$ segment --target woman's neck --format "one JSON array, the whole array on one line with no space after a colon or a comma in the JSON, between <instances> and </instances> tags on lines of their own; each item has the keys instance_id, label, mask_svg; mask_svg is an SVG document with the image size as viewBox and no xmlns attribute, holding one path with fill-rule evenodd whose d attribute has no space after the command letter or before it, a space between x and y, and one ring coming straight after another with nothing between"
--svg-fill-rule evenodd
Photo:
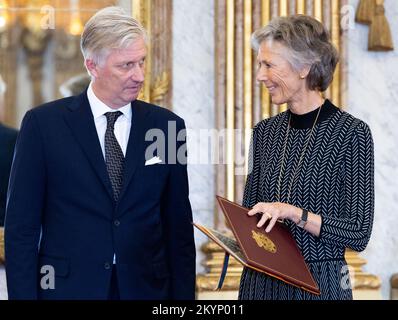
<instances>
[{"instance_id":1,"label":"woman's neck","mask_svg":"<svg viewBox=\"0 0 398 320\"><path fill-rule=\"evenodd\" d=\"M299 115L305 114L310 112L318 108L323 104L325 100L318 91L309 91L299 97L295 100L288 103L289 110L293 113Z\"/></svg>"}]
</instances>

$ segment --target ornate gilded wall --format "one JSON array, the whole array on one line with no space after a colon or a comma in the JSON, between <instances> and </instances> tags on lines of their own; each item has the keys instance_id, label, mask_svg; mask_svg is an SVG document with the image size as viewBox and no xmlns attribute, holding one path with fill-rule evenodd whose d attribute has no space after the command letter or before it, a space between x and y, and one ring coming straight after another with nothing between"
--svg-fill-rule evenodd
<instances>
[{"instance_id":1,"label":"ornate gilded wall","mask_svg":"<svg viewBox=\"0 0 398 320\"><path fill-rule=\"evenodd\" d=\"M50 0L7 0L5 9L1 8L1 16L7 14L7 25L0 29L0 71L7 85L4 107L0 111L0 119L12 126L18 127L23 116L27 110L44 102L62 97L59 88L66 81L77 75L86 73L83 62L79 41L83 26L88 19L99 9L111 5L126 4L126 0L121 1L113 0L102 0L94 1L86 0L72 1ZM144 24L148 31L151 39L150 52L147 63L145 89L141 98L166 106L170 106L172 97L172 65L170 57L172 56L171 26L172 20L172 1L152 0L127 0L134 16Z\"/></svg>"},{"instance_id":2,"label":"ornate gilded wall","mask_svg":"<svg viewBox=\"0 0 398 320\"><path fill-rule=\"evenodd\" d=\"M341 55L341 61L336 70L333 82L324 95L338 106L345 105L347 56L346 49L346 29L342 29L343 14L345 10L346 1L267 0L216 0L215 26L216 32L216 84L216 127L220 130L226 128L228 132L225 143L222 147L226 149L226 164L219 165L216 170L216 194L221 195L238 202L242 201L247 169L247 163L250 141L250 129L261 120L286 110L286 105L278 106L272 105L269 95L264 87L257 85L255 79L256 71L255 54L251 47L250 42L252 32L265 24L275 16L284 16L297 13L312 15L325 24L329 30L334 44ZM345 256L348 262L355 271L352 275L355 291L353 295L357 298L363 297L363 289L369 290L374 298L379 296L380 281L376 276L364 273L361 269L366 262L355 253L349 250ZM207 242L201 249L207 254L207 258L203 262L207 269L208 273L198 276L197 284L199 292L209 292L216 285L221 268L223 252L211 242ZM225 290L236 290L239 282L241 267L232 259L225 285ZM219 230L229 233L219 207L215 205L214 226ZM241 129L240 137L233 133L237 129ZM245 159L243 164L236 160Z\"/></svg>"},{"instance_id":3,"label":"ornate gilded wall","mask_svg":"<svg viewBox=\"0 0 398 320\"><path fill-rule=\"evenodd\" d=\"M398 272L398 235L397 231L398 221L398 163L397 159L398 153L398 132L397 128L398 118L398 53L397 49L398 41L398 2L391 0L385 0L386 13L390 25L396 51L386 52L368 52L368 40L369 26L357 24L348 33L348 53L349 67L347 72L348 78L348 85L346 110L355 116L363 120L370 126L375 146L375 189L376 195L374 225L369 245L362 255L368 262L365 271L381 276L383 298L388 300L390 292L389 283L391 275ZM359 2L358 0L350 0L351 5L356 8Z\"/></svg>"}]
</instances>

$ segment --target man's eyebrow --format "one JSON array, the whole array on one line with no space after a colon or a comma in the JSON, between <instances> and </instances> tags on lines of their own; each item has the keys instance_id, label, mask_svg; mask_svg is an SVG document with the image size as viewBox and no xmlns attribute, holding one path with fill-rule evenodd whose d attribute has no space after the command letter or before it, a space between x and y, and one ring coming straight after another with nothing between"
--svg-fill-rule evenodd
<instances>
[{"instance_id":1,"label":"man's eyebrow","mask_svg":"<svg viewBox=\"0 0 398 320\"><path fill-rule=\"evenodd\" d=\"M128 59L124 60L118 62L117 64L135 63L141 62L142 61L147 59L144 57L142 58L141 58L137 60Z\"/></svg>"}]
</instances>

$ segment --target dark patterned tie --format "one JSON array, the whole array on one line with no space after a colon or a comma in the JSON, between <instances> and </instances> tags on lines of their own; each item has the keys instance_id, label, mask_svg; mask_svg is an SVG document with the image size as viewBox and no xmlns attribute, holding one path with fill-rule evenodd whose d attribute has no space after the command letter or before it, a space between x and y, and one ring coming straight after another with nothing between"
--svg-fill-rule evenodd
<instances>
[{"instance_id":1,"label":"dark patterned tie","mask_svg":"<svg viewBox=\"0 0 398 320\"><path fill-rule=\"evenodd\" d=\"M105 158L107 169L114 193L114 197L115 201L118 201L120 194L122 186L123 173L124 165L124 157L123 152L118 142L114 133L114 125L119 116L122 115L122 112L119 111L115 112L109 112L105 114L107 121L107 128L105 134Z\"/></svg>"}]
</instances>

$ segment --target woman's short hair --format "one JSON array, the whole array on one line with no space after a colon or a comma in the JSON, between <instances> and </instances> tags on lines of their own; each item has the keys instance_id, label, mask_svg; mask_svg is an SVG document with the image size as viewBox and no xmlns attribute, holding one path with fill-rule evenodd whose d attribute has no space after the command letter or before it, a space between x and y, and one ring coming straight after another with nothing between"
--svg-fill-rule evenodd
<instances>
[{"instance_id":1,"label":"woman's short hair","mask_svg":"<svg viewBox=\"0 0 398 320\"><path fill-rule=\"evenodd\" d=\"M330 39L329 33L322 23L309 16L303 15L295 15L287 17L280 17L272 19L269 24L253 33L252 38L252 45L255 50L258 50L262 42L270 40L279 42L286 46L288 50L287 58L294 69L298 71L305 66L310 66L310 71L307 77L307 85L310 90L316 90L325 91L329 86L333 79L333 75L336 67L339 61L339 54Z\"/></svg>"},{"instance_id":2,"label":"woman's short hair","mask_svg":"<svg viewBox=\"0 0 398 320\"><path fill-rule=\"evenodd\" d=\"M81 38L81 50L85 59L93 59L96 63L100 64L107 55L114 49L124 48L130 45L132 42L140 37L147 41L147 33L141 24L136 20L127 14L123 8L114 6L112 7L107 7L99 11L89 19L84 28Z\"/></svg>"}]
</instances>

